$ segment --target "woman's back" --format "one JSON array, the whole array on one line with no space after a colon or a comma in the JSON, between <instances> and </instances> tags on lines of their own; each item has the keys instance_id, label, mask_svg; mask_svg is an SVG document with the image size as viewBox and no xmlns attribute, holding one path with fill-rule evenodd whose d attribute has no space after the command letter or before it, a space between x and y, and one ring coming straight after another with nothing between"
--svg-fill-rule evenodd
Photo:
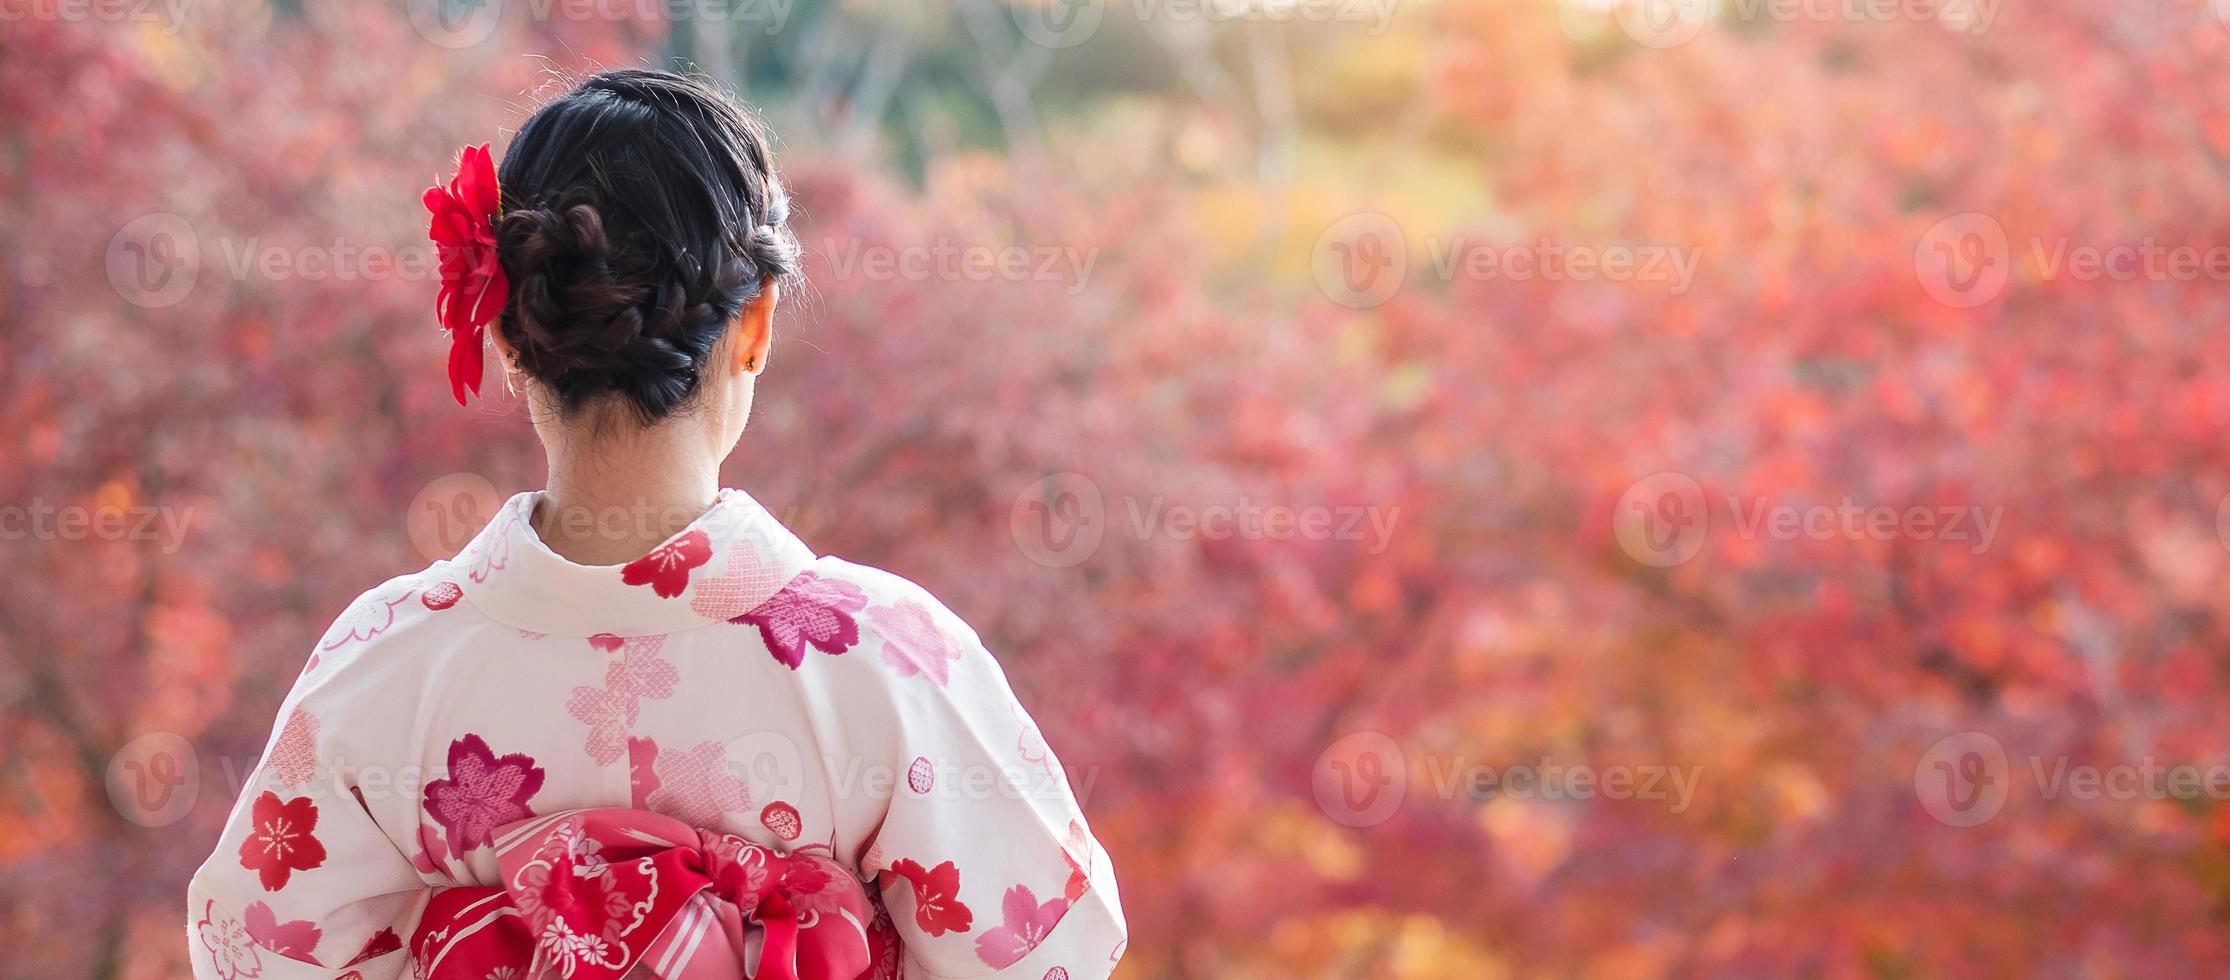
<instances>
[{"instance_id":1,"label":"woman's back","mask_svg":"<svg viewBox=\"0 0 2230 980\"><path fill-rule=\"evenodd\" d=\"M497 176L487 148L468 148L457 179L425 194L444 269L438 311L453 340L449 372L458 399L478 390L486 346L502 355L550 457L550 489L515 496L458 556L365 592L317 642L217 848L189 886L189 935L197 977L467 977L861 977L1104 977L1122 952L1124 928L1108 858L1089 832L1061 768L974 633L926 592L897 576L815 554L743 492L718 489L719 467L742 433L769 353L780 282L797 275L786 202L757 125L710 88L663 72L623 71L595 76L527 120Z\"/></svg>"}]
</instances>

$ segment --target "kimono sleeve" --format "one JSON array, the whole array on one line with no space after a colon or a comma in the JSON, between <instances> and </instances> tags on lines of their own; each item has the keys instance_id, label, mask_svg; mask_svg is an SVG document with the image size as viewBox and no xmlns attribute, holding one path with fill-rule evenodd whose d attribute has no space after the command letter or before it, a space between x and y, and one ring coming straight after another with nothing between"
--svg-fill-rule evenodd
<instances>
[{"instance_id":1,"label":"kimono sleeve","mask_svg":"<svg viewBox=\"0 0 2230 980\"><path fill-rule=\"evenodd\" d=\"M877 675L873 684L889 704L870 710L858 704L841 721L849 744L892 773L888 792L838 793L839 835L861 840L860 870L879 879L880 894L905 949L905 976L937 978L1024 977L1106 978L1124 948L1126 928L1109 856L1090 832L1065 771L1014 694L1002 669L966 624L910 582L895 589L870 587L874 600L863 613L862 647L846 655L848 670Z\"/></svg>"},{"instance_id":2,"label":"kimono sleeve","mask_svg":"<svg viewBox=\"0 0 2230 980\"><path fill-rule=\"evenodd\" d=\"M411 933L425 893L414 867L375 824L364 803L348 751L337 736L342 699L329 683L312 680L319 670L313 665L288 697L263 756L235 804L215 848L188 885L188 940L193 976L209 980L359 977L368 980L401 976L406 964L402 938Z\"/></svg>"}]
</instances>

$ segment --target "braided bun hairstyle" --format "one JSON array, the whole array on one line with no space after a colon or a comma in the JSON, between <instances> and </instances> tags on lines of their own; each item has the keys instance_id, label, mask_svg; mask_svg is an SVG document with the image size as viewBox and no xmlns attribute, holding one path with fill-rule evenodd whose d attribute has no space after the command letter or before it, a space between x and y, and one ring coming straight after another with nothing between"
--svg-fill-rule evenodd
<instances>
[{"instance_id":1,"label":"braided bun hairstyle","mask_svg":"<svg viewBox=\"0 0 2230 980\"><path fill-rule=\"evenodd\" d=\"M498 256L512 289L498 327L517 353L519 368L549 387L565 417L610 395L622 399L644 425L654 424L689 403L700 389L710 351L766 280L797 277L799 246L786 225L788 199L773 169L766 131L743 108L704 82L663 71L627 69L597 73L531 115L510 145L499 172L503 211L497 225Z\"/></svg>"}]
</instances>

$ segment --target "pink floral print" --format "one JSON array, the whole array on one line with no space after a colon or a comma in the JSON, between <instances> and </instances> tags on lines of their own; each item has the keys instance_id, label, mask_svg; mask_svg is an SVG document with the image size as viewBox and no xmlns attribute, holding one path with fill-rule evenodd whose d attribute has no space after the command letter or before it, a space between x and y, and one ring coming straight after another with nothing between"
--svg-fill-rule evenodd
<instances>
[{"instance_id":1,"label":"pink floral print","mask_svg":"<svg viewBox=\"0 0 2230 980\"><path fill-rule=\"evenodd\" d=\"M244 927L249 937L266 950L298 960L315 963L313 953L321 937L321 930L312 921L298 920L279 923L274 912L266 903L257 902L249 905L244 913Z\"/></svg>"},{"instance_id":2,"label":"pink floral print","mask_svg":"<svg viewBox=\"0 0 2230 980\"><path fill-rule=\"evenodd\" d=\"M524 753L496 756L479 734L469 734L450 743L447 757L449 776L427 783L423 807L429 816L447 831L449 848L459 856L477 846L491 843L495 828L534 815L529 802L543 784L546 772Z\"/></svg>"},{"instance_id":3,"label":"pink floral print","mask_svg":"<svg viewBox=\"0 0 2230 980\"><path fill-rule=\"evenodd\" d=\"M866 616L884 638L883 654L885 663L904 677L922 676L938 687L945 687L949 682L951 662L959 659L963 652L935 624L929 612L918 603L902 600L892 606L868 609Z\"/></svg>"},{"instance_id":4,"label":"pink floral print","mask_svg":"<svg viewBox=\"0 0 2230 980\"><path fill-rule=\"evenodd\" d=\"M627 569L574 565L541 545L523 519L537 498L522 494L453 562L372 588L312 645L312 665L283 702L266 757L189 888L188 953L197 980L267 980L299 974L362 980L423 972L443 980L523 980L543 967L579 980L618 980L650 953L651 932L611 934L606 927L643 918L636 907L614 908L607 879L691 872L737 891L707 910L677 887L656 892L673 910L675 954L731 937L734 916L776 893L791 907L769 910L769 923L819 921L856 975L1023 976L1031 980L1106 980L1125 933L1109 866L1064 780L1036 780L1061 764L973 634L930 595L895 575L816 555L745 498L731 491L712 512ZM975 793L960 785L976 772L1022 774L1028 793ZM856 894L888 899L888 909L831 905L864 867L884 872ZM497 919L459 896L472 887L504 892L517 906ZM630 856L701 852L702 867L644 868ZM368 774L360 796L320 791L353 772ZM553 840L567 857L542 869L520 868ZM639 954L622 968L593 967L625 945ZM727 967L746 958L722 947L704 961ZM413 954L429 949L453 951L438 964ZM599 819L617 835L580 835Z\"/></svg>"},{"instance_id":5,"label":"pink floral print","mask_svg":"<svg viewBox=\"0 0 2230 980\"><path fill-rule=\"evenodd\" d=\"M756 626L772 657L792 670L800 668L808 646L832 655L841 654L859 641L858 625L853 615L867 605L864 593L855 585L805 571L756 608L731 620L735 624Z\"/></svg>"},{"instance_id":6,"label":"pink floral print","mask_svg":"<svg viewBox=\"0 0 2230 980\"><path fill-rule=\"evenodd\" d=\"M976 938L978 958L993 968L1005 968L1022 959L1044 941L1068 910L1070 903L1057 897L1040 904L1027 886L1017 885L1006 891L1002 904L1004 922Z\"/></svg>"},{"instance_id":7,"label":"pink floral print","mask_svg":"<svg viewBox=\"0 0 2230 980\"><path fill-rule=\"evenodd\" d=\"M617 761L626 751L631 728L638 719L641 699L664 699L673 696L680 675L673 664L658 655L666 636L660 635L621 640L624 654L607 666L603 687L574 687L566 707L572 718L590 726L583 750L600 766ZM591 645L603 646L592 636Z\"/></svg>"},{"instance_id":8,"label":"pink floral print","mask_svg":"<svg viewBox=\"0 0 2230 980\"><path fill-rule=\"evenodd\" d=\"M213 966L213 975L223 980L233 980L240 977L257 978L261 973L261 964L255 943L242 922L220 914L213 900L204 902L203 916L195 925L197 935Z\"/></svg>"},{"instance_id":9,"label":"pink floral print","mask_svg":"<svg viewBox=\"0 0 2230 980\"><path fill-rule=\"evenodd\" d=\"M296 707L290 713L272 747L267 768L280 783L291 788L307 783L314 777L316 764L314 748L319 734L319 720L301 707Z\"/></svg>"},{"instance_id":10,"label":"pink floral print","mask_svg":"<svg viewBox=\"0 0 2230 980\"><path fill-rule=\"evenodd\" d=\"M622 568L622 581L629 585L650 585L654 593L662 598L676 598L686 590L691 570L706 563L711 557L711 543L707 532L693 529Z\"/></svg>"},{"instance_id":11,"label":"pink floral print","mask_svg":"<svg viewBox=\"0 0 2230 980\"><path fill-rule=\"evenodd\" d=\"M752 803L745 782L730 769L723 742L707 739L686 750L661 752L655 766L658 787L645 797L648 808L696 827L718 827L729 813L747 809Z\"/></svg>"},{"instance_id":12,"label":"pink floral print","mask_svg":"<svg viewBox=\"0 0 2230 980\"><path fill-rule=\"evenodd\" d=\"M476 583L485 583L493 573L508 568L512 540L523 521L520 505L516 501L503 508L489 527L476 537L465 553L459 556L460 563L467 565L469 578Z\"/></svg>"},{"instance_id":13,"label":"pink floral print","mask_svg":"<svg viewBox=\"0 0 2230 980\"><path fill-rule=\"evenodd\" d=\"M792 573L784 564L758 547L734 547L730 551L721 574L697 581L691 601L691 609L708 620L729 620L752 609L785 584Z\"/></svg>"},{"instance_id":14,"label":"pink floral print","mask_svg":"<svg viewBox=\"0 0 2230 980\"><path fill-rule=\"evenodd\" d=\"M1082 822L1071 820L1068 826L1068 832L1063 842L1063 855L1070 868L1070 873L1064 887L1064 899L1073 905L1080 900L1088 889L1093 850L1093 843Z\"/></svg>"},{"instance_id":15,"label":"pink floral print","mask_svg":"<svg viewBox=\"0 0 2230 980\"><path fill-rule=\"evenodd\" d=\"M326 851L314 834L319 817L313 799L306 797L283 801L274 793L266 791L255 800L251 809L252 830L240 846L239 859L242 867L257 871L261 885L267 891L276 891L284 887L294 871L315 869L325 861Z\"/></svg>"},{"instance_id":16,"label":"pink floral print","mask_svg":"<svg viewBox=\"0 0 2230 980\"><path fill-rule=\"evenodd\" d=\"M368 641L392 627L395 619L395 608L410 600L416 590L415 584L406 580L360 597L337 619L320 644L320 650L329 651L352 642Z\"/></svg>"},{"instance_id":17,"label":"pink floral print","mask_svg":"<svg viewBox=\"0 0 2230 980\"><path fill-rule=\"evenodd\" d=\"M648 809L648 796L657 790L660 784L655 768L658 751L655 741L646 737L630 737L627 741L629 758L631 806L637 809Z\"/></svg>"},{"instance_id":18,"label":"pink floral print","mask_svg":"<svg viewBox=\"0 0 2230 980\"><path fill-rule=\"evenodd\" d=\"M1049 777L1055 774L1054 757L1039 728L1027 712L1017 707L1014 712L1019 724L1019 733L1016 744L1017 753L1023 760L1036 766Z\"/></svg>"}]
</instances>

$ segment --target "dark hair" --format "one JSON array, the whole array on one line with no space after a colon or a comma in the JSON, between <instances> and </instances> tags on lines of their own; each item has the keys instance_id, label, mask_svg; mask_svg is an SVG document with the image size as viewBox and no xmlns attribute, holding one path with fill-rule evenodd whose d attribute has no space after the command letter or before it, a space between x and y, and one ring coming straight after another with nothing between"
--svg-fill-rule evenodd
<instances>
[{"instance_id":1,"label":"dark hair","mask_svg":"<svg viewBox=\"0 0 2230 980\"><path fill-rule=\"evenodd\" d=\"M699 389L709 352L767 277L792 278L798 273L798 244L786 226L788 199L773 169L766 132L750 113L708 84L668 72L628 68L597 73L532 114L510 145L499 172L503 212L497 226L498 254L512 291L499 323L523 370L550 387L567 416L608 392L624 398L642 422L652 424L689 402Z\"/></svg>"}]
</instances>

